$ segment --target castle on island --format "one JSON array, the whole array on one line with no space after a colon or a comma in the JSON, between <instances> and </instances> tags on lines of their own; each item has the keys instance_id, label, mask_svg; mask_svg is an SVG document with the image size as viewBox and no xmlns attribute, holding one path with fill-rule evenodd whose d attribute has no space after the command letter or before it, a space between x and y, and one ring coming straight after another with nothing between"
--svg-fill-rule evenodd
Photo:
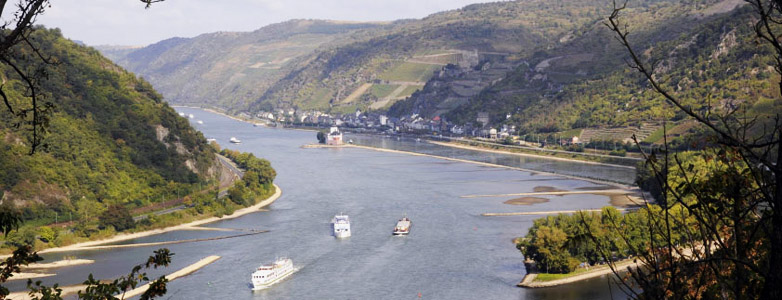
<instances>
[{"instance_id":1,"label":"castle on island","mask_svg":"<svg viewBox=\"0 0 782 300\"><path fill-rule=\"evenodd\" d=\"M327 136L327 144L330 145L342 145L343 143L343 136L342 134L336 126L331 126L330 131Z\"/></svg>"}]
</instances>

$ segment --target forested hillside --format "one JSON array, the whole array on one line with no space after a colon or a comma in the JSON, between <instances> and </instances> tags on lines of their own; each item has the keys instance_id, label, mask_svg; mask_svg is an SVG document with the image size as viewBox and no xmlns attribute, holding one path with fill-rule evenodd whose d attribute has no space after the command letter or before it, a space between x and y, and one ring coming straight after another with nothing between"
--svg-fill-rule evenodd
<instances>
[{"instance_id":1,"label":"forested hillside","mask_svg":"<svg viewBox=\"0 0 782 300\"><path fill-rule=\"evenodd\" d=\"M163 101L150 84L125 71L91 48L80 46L64 38L58 30L39 29L34 33L32 41L42 56L54 63L43 65L42 61L29 57L36 57L29 47L15 49L27 57L13 62L22 70L36 70L39 66L44 68L47 76L38 76L39 101L45 101L51 105L51 116L41 150L31 155L27 125L4 108L0 112L0 190L3 205L21 209L25 220L37 220L43 224L55 221L73 221L96 217L108 207L116 205L131 209L183 195L215 180L219 166L215 159L215 150L207 144L205 138ZM8 65L4 64L1 72L5 86L4 90L15 110L19 111L30 106L27 87Z\"/></svg>"}]
</instances>

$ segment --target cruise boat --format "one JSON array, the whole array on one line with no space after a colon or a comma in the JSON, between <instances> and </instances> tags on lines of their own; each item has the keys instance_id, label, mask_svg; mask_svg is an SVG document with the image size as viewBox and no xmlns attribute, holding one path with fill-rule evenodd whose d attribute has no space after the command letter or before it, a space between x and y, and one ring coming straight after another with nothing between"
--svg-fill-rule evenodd
<instances>
[{"instance_id":1,"label":"cruise boat","mask_svg":"<svg viewBox=\"0 0 782 300\"><path fill-rule=\"evenodd\" d=\"M393 234L394 235L408 235L410 230L411 225L411 221L406 217L404 217L398 221L394 229Z\"/></svg>"},{"instance_id":2,"label":"cruise boat","mask_svg":"<svg viewBox=\"0 0 782 300\"><path fill-rule=\"evenodd\" d=\"M267 265L263 264L258 267L255 272L253 272L251 277L253 286L253 290L260 290L265 289L289 276L297 270L294 267L291 259L287 258L280 258L271 264Z\"/></svg>"},{"instance_id":3,"label":"cruise boat","mask_svg":"<svg viewBox=\"0 0 782 300\"><path fill-rule=\"evenodd\" d=\"M340 214L334 217L332 221L333 231L334 236L338 238L343 238L350 237L351 235L350 223L348 215Z\"/></svg>"},{"instance_id":4,"label":"cruise boat","mask_svg":"<svg viewBox=\"0 0 782 300\"><path fill-rule=\"evenodd\" d=\"M232 143L237 144L241 143L241 140L240 140L235 137L232 137L228 140Z\"/></svg>"}]
</instances>

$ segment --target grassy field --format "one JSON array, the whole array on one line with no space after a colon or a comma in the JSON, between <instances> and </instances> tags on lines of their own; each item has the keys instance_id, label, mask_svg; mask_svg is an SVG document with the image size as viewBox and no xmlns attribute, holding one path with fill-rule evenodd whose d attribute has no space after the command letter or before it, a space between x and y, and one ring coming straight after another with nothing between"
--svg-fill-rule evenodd
<instances>
[{"instance_id":1,"label":"grassy field","mask_svg":"<svg viewBox=\"0 0 782 300\"><path fill-rule=\"evenodd\" d=\"M397 97L407 97L413 94L415 91L423 89L423 86L417 85L408 85L402 92L397 95Z\"/></svg>"},{"instance_id":2,"label":"grassy field","mask_svg":"<svg viewBox=\"0 0 782 300\"><path fill-rule=\"evenodd\" d=\"M541 282L557 280L574 276L584 273L586 273L588 270L584 268L577 268L574 272L563 274L540 273L539 273L535 279L535 281L543 281Z\"/></svg>"},{"instance_id":3,"label":"grassy field","mask_svg":"<svg viewBox=\"0 0 782 300\"><path fill-rule=\"evenodd\" d=\"M565 131L564 131L559 134L560 135L564 138L571 138L575 136L575 137L579 137L581 134L583 130L584 129L573 129Z\"/></svg>"},{"instance_id":4,"label":"grassy field","mask_svg":"<svg viewBox=\"0 0 782 300\"><path fill-rule=\"evenodd\" d=\"M386 97L390 95L393 91L399 87L399 85L374 84L370 90L371 94L379 99L385 98Z\"/></svg>"},{"instance_id":5,"label":"grassy field","mask_svg":"<svg viewBox=\"0 0 782 300\"><path fill-rule=\"evenodd\" d=\"M312 95L309 96L307 100L299 104L305 109L321 107L328 107L330 101L333 96L333 92L331 90L324 88L320 88L313 91Z\"/></svg>"},{"instance_id":6,"label":"grassy field","mask_svg":"<svg viewBox=\"0 0 782 300\"><path fill-rule=\"evenodd\" d=\"M389 81L400 81L417 82L426 81L433 76L433 71L440 69L442 66L416 63L404 62L395 66L389 70L379 75L378 78Z\"/></svg>"}]
</instances>

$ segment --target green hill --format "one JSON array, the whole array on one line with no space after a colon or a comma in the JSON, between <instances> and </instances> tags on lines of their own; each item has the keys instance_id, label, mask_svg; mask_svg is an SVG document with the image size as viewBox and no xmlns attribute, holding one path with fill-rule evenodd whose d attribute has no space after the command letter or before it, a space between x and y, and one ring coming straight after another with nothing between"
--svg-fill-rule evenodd
<instances>
[{"instance_id":1,"label":"green hill","mask_svg":"<svg viewBox=\"0 0 782 300\"><path fill-rule=\"evenodd\" d=\"M186 119L179 116L148 83L125 71L91 48L80 46L62 37L58 30L37 29L33 37L33 42L44 56L49 57L57 63L44 66L48 75L40 80L39 94L54 107L42 150L29 156L30 147L27 143L30 132L14 127L18 120L4 108L0 112L0 191L3 205L15 206L23 211L25 220L46 224L50 222L93 218L107 207L119 204L129 209L146 206L198 190L199 186L216 180L219 166L215 159L215 150L208 145L202 134L191 127ZM30 105L24 85L5 63L0 69L5 84L4 89L13 105L19 110ZM40 61L33 59L25 59L14 62L23 70L35 69ZM30 48L19 48L15 51L30 52Z\"/></svg>"}]
</instances>

